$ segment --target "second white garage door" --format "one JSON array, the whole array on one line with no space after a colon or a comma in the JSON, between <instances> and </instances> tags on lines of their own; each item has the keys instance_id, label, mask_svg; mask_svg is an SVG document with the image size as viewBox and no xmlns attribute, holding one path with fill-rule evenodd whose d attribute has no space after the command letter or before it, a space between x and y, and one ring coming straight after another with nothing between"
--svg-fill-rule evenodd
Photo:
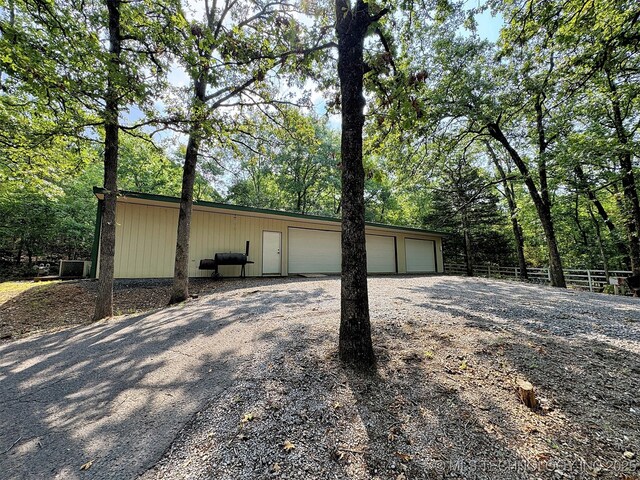
<instances>
[{"instance_id":1,"label":"second white garage door","mask_svg":"<svg viewBox=\"0 0 640 480\"><path fill-rule=\"evenodd\" d=\"M295 228L289 228L288 242L289 274L308 273L340 273L341 269L341 232Z\"/></svg>"},{"instance_id":2,"label":"second white garage door","mask_svg":"<svg viewBox=\"0 0 640 480\"><path fill-rule=\"evenodd\" d=\"M288 242L289 274L316 273L339 274L341 270L341 232L310 229L294 228L289 228ZM394 236L366 235L367 259L367 269L369 273L396 273L396 257Z\"/></svg>"},{"instance_id":3,"label":"second white garage door","mask_svg":"<svg viewBox=\"0 0 640 480\"><path fill-rule=\"evenodd\" d=\"M406 258L407 273L417 273L436 272L434 241L413 239L405 238Z\"/></svg>"},{"instance_id":4,"label":"second white garage door","mask_svg":"<svg viewBox=\"0 0 640 480\"><path fill-rule=\"evenodd\" d=\"M366 235L367 265L367 271L370 273L396 273L396 261L395 240L393 236L370 235Z\"/></svg>"}]
</instances>

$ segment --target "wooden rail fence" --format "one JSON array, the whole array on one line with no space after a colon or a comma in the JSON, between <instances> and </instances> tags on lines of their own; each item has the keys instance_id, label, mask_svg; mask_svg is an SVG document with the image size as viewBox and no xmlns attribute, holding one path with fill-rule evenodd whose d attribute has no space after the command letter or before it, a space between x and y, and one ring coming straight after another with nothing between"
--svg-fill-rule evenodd
<instances>
[{"instance_id":1,"label":"wooden rail fence","mask_svg":"<svg viewBox=\"0 0 640 480\"><path fill-rule=\"evenodd\" d=\"M594 292L595 291L602 291L609 281L604 270L572 269L564 269L565 279L568 285L570 285ZM501 266L486 264L485 265L473 265L474 275L480 276L500 278L510 278L519 279L520 267ZM527 268L529 280L538 283L550 283L550 273L548 268ZM445 273L457 275L462 275L466 274L466 268L464 264L452 263L445 263ZM609 277L626 277L632 275L631 271L617 271L609 271Z\"/></svg>"}]
</instances>

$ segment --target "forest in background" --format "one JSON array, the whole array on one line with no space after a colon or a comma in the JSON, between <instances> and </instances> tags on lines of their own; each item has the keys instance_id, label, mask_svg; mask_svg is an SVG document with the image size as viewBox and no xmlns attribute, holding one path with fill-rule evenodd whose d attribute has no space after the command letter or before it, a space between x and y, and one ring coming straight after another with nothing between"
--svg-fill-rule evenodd
<instances>
[{"instance_id":1,"label":"forest in background","mask_svg":"<svg viewBox=\"0 0 640 480\"><path fill-rule=\"evenodd\" d=\"M640 211L638 204L639 46L639 7L633 2L539 2L489 2L483 6L506 20L495 44L478 36L474 18L479 9L466 9L463 1L400 6L379 23L386 42L367 42L367 102L364 153L366 220L419 227L451 233L444 244L447 261L538 266L549 265L552 239L564 267L627 269L638 266ZM31 274L31 261L89 257L95 225L96 202L91 187L103 184L104 129L96 118L105 106L98 96L106 80L87 65L87 58L103 61L100 12L78 11L70 1L59 12L68 28L42 33L50 2L1 1L0 24L2 57L0 61L0 259L11 275ZM293 65L254 75L253 91L217 117L199 118L203 128L194 198L304 213L341 216L341 166L339 133L327 118L341 107L331 55L324 52L319 59L305 53ZM198 29L175 20L176 4L167 2L155 7L135 1L127 21L143 23L142 29L158 44L145 44L147 64L129 67L139 89L121 96L123 102L144 112L143 121L131 121L121 112L123 132L119 140L118 189L180 196L184 158L194 113L184 113L185 89L172 84L168 74L178 62L192 75L179 33L199 37ZM237 44L257 46L284 32L293 44L333 34L330 19L319 19L311 26L291 20L297 17L280 12L280 24L244 37L228 25L226 43L217 43L220 58L235 58L235 64L216 73L237 83L240 68L256 59L241 56ZM327 99L321 109L308 103L309 81ZM92 39L87 46L68 52L74 34ZM312 17L323 7L299 5L295 8ZM130 49L126 62L134 62L140 50ZM246 2L247 8L262 9L267 3ZM289 91L287 99L278 98L278 92Z\"/></svg>"}]
</instances>

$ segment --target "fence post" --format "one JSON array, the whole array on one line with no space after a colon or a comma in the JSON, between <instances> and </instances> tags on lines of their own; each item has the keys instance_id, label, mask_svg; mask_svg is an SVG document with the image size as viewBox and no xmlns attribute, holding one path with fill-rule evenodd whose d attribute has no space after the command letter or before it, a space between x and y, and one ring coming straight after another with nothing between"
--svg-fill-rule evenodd
<instances>
[{"instance_id":1,"label":"fence post","mask_svg":"<svg viewBox=\"0 0 640 480\"><path fill-rule=\"evenodd\" d=\"M551 277L550 268L547 268L547 275L549 283L551 283Z\"/></svg>"},{"instance_id":2,"label":"fence post","mask_svg":"<svg viewBox=\"0 0 640 480\"><path fill-rule=\"evenodd\" d=\"M487 276L490 277L491 275L491 264L488 264L487 269L487 273L488 271Z\"/></svg>"},{"instance_id":3,"label":"fence post","mask_svg":"<svg viewBox=\"0 0 640 480\"><path fill-rule=\"evenodd\" d=\"M590 270L586 269L588 279L589 287L589 291L592 292L593 292L593 284Z\"/></svg>"},{"instance_id":4,"label":"fence post","mask_svg":"<svg viewBox=\"0 0 640 480\"><path fill-rule=\"evenodd\" d=\"M517 279L519 275L518 274L518 267L516 267L514 268L515 274L515 278Z\"/></svg>"}]
</instances>

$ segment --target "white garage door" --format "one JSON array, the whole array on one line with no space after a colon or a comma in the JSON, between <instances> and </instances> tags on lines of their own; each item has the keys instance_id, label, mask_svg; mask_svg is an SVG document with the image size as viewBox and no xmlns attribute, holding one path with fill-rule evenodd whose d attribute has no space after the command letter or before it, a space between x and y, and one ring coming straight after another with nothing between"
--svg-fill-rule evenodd
<instances>
[{"instance_id":1,"label":"white garage door","mask_svg":"<svg viewBox=\"0 0 640 480\"><path fill-rule=\"evenodd\" d=\"M289 274L304 273L341 273L341 232L294 228L289 228L288 240Z\"/></svg>"},{"instance_id":2,"label":"white garage door","mask_svg":"<svg viewBox=\"0 0 640 480\"><path fill-rule=\"evenodd\" d=\"M428 240L405 239L407 273L413 273L436 272L434 241Z\"/></svg>"},{"instance_id":3,"label":"white garage door","mask_svg":"<svg viewBox=\"0 0 640 480\"><path fill-rule=\"evenodd\" d=\"M370 273L396 273L396 257L394 237L375 235L366 235L367 265L367 271Z\"/></svg>"}]
</instances>

